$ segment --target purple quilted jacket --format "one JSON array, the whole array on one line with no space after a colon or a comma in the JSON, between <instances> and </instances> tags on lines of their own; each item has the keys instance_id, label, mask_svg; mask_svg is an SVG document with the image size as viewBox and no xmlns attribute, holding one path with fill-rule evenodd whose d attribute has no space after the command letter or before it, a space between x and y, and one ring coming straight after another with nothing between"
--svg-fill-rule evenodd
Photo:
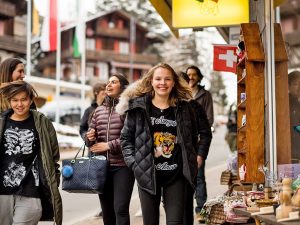
<instances>
[{"instance_id":1,"label":"purple quilted jacket","mask_svg":"<svg viewBox=\"0 0 300 225\"><path fill-rule=\"evenodd\" d=\"M111 166L126 166L122 153L120 142L120 134L124 124L124 117L120 116L115 110L115 107L118 102L118 99L109 99L102 105L97 107L92 117L91 122L89 127L95 129L97 137L97 142L108 142L110 150L108 151L109 155L108 154L109 161ZM93 145L96 142L91 142L87 141L89 146Z\"/></svg>"}]
</instances>

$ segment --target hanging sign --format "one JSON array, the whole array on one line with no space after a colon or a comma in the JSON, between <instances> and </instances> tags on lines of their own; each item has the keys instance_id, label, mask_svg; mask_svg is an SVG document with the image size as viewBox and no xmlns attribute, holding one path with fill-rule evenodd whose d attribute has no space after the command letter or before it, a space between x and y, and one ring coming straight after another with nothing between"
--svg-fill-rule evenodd
<instances>
[{"instance_id":1,"label":"hanging sign","mask_svg":"<svg viewBox=\"0 0 300 225\"><path fill-rule=\"evenodd\" d=\"M237 56L236 52L237 48L237 46L233 45L214 45L214 53L213 66L213 70L217 71L221 71L237 73L236 72Z\"/></svg>"},{"instance_id":2,"label":"hanging sign","mask_svg":"<svg viewBox=\"0 0 300 225\"><path fill-rule=\"evenodd\" d=\"M172 0L172 15L173 27L178 28L206 27L215 26L227 26L236 25L242 23L249 23L249 0Z\"/></svg>"}]
</instances>

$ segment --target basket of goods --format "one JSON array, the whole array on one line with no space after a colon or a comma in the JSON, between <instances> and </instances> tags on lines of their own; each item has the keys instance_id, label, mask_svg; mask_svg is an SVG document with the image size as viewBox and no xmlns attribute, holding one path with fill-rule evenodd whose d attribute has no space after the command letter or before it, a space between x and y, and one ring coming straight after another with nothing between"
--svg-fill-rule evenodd
<instances>
[{"instance_id":1,"label":"basket of goods","mask_svg":"<svg viewBox=\"0 0 300 225\"><path fill-rule=\"evenodd\" d=\"M207 201L203 207L201 211L201 214L205 220L207 224L221 224L225 223L225 219L224 208L223 203L224 205L224 196L219 196L215 198Z\"/></svg>"},{"instance_id":2,"label":"basket of goods","mask_svg":"<svg viewBox=\"0 0 300 225\"><path fill-rule=\"evenodd\" d=\"M244 189L243 185L240 183L234 183L225 194L224 201L224 209L225 217L226 222L233 223L247 223L249 216L237 215L234 211L235 208L242 208L247 209L246 198L247 194L245 190L243 191L234 192L233 190L235 186L239 186L243 189Z\"/></svg>"},{"instance_id":3,"label":"basket of goods","mask_svg":"<svg viewBox=\"0 0 300 225\"><path fill-rule=\"evenodd\" d=\"M221 173L220 184L223 185L229 185L231 182L232 174L230 170L226 170Z\"/></svg>"}]
</instances>

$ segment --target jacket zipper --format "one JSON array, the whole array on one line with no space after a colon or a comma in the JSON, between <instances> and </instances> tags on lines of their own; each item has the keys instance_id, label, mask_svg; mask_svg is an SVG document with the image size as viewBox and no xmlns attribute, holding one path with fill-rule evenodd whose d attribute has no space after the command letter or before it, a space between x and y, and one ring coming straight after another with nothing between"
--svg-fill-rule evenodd
<instances>
[{"instance_id":1,"label":"jacket zipper","mask_svg":"<svg viewBox=\"0 0 300 225\"><path fill-rule=\"evenodd\" d=\"M106 142L108 142L109 138L109 133L111 118L114 107L115 102L113 98L113 104L110 111L108 119L107 129L106 136ZM108 159L108 150L107 152L107 161Z\"/></svg>"},{"instance_id":2,"label":"jacket zipper","mask_svg":"<svg viewBox=\"0 0 300 225\"><path fill-rule=\"evenodd\" d=\"M148 124L147 129L148 127L148 131L150 135L150 137L152 141L151 142L153 143L154 142L151 129L150 130L150 126L152 126L150 118L149 113L145 108L144 111L145 109L146 121ZM153 152L151 152L152 156L152 160L153 172L154 189L154 193L156 194L156 172L154 160L153 156ZM149 150L152 151L152 150L153 149ZM153 144L152 145L153 148Z\"/></svg>"}]
</instances>

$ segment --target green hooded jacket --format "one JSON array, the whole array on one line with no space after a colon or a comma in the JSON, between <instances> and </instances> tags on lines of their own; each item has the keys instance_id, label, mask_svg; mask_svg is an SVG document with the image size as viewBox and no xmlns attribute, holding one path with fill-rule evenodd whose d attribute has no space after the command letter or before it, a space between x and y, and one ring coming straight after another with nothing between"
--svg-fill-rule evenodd
<instances>
[{"instance_id":1,"label":"green hooded jacket","mask_svg":"<svg viewBox=\"0 0 300 225\"><path fill-rule=\"evenodd\" d=\"M40 145L40 149L38 157L39 161L38 161L40 176L40 196L43 210L42 215L41 221L52 221L54 220L57 225L62 225L62 202L60 194L58 188L60 181L60 173L59 166L58 162L60 158L59 149L56 133L51 121L44 115L38 111L32 110L31 112L33 115L34 120L36 129L39 135ZM11 115L14 112L10 109L0 114L0 144L2 140L5 124L7 117ZM1 164L1 158L0 161Z\"/></svg>"}]
</instances>

